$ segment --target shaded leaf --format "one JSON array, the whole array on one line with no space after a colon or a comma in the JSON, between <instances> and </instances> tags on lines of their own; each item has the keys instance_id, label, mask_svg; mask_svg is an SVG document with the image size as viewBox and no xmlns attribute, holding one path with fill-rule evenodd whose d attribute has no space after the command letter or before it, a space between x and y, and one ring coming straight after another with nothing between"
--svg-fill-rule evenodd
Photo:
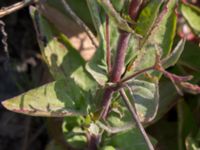
<instances>
[{"instance_id":1,"label":"shaded leaf","mask_svg":"<svg viewBox=\"0 0 200 150\"><path fill-rule=\"evenodd\" d=\"M115 149L130 150L147 150L148 148L141 134L138 129L134 128L134 129L124 132L119 133L111 136L107 138L105 144L108 145L112 145ZM156 141L155 140L151 138L152 141L155 145Z\"/></svg>"},{"instance_id":2,"label":"shaded leaf","mask_svg":"<svg viewBox=\"0 0 200 150\"><path fill-rule=\"evenodd\" d=\"M130 87L132 99L134 101L137 113L142 123L143 122L148 122L152 121L155 117L157 113L159 102L159 89L157 84L145 81L135 79L128 82L128 86Z\"/></svg>"},{"instance_id":3,"label":"shaded leaf","mask_svg":"<svg viewBox=\"0 0 200 150\"><path fill-rule=\"evenodd\" d=\"M195 118L193 117L192 110L191 111L189 107L182 98L178 102L178 108L177 106L178 112L178 138L179 136L178 141L178 145L180 150L184 150L184 149L186 150L186 146L185 143L186 139L190 134L192 137L192 134L196 133L196 132L198 128L196 123L195 122Z\"/></svg>"},{"instance_id":4,"label":"shaded leaf","mask_svg":"<svg viewBox=\"0 0 200 150\"><path fill-rule=\"evenodd\" d=\"M200 57L200 47L196 44L190 42L186 42L185 49L185 50L181 56L181 57L178 63L188 68L189 68L198 72L200 72L200 61L197 59L195 59Z\"/></svg>"}]
</instances>

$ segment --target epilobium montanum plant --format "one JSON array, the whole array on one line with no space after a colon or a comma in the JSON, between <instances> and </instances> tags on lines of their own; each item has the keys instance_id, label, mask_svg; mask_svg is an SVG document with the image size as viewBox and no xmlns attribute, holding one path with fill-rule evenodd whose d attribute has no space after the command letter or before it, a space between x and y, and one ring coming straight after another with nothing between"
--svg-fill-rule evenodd
<instances>
[{"instance_id":1,"label":"epilobium montanum plant","mask_svg":"<svg viewBox=\"0 0 200 150\"><path fill-rule=\"evenodd\" d=\"M175 65L179 59L185 47L186 40L190 40L194 37L198 38L200 31L200 12L199 8L184 1L172 0L60 0L56 1L52 0L34 1L36 4L30 7L30 12L37 34L38 41L42 55L55 81L24 93L20 95L2 102L3 106L10 110L15 112L33 116L58 117L64 117L63 126L63 133L69 149L108 150L153 150L158 141L146 133L144 128L148 126L160 118L168 111L170 106L178 96L188 92L195 94L200 94L200 86L188 82L193 76L180 76L169 72L166 69ZM81 36L83 34L89 46L95 51L93 56L89 58L82 57L79 51L80 49L72 39L71 37L77 35ZM179 42L174 42L177 24L179 23L180 18L184 20L190 32L185 31L185 26L178 31L181 37ZM170 79L163 85L160 80L162 76Z\"/></svg>"}]
</instances>

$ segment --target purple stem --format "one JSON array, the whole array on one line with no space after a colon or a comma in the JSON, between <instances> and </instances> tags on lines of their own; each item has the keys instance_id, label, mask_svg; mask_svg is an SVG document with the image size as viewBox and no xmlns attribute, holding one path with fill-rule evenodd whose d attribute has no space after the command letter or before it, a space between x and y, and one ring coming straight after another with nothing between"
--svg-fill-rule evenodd
<instances>
[{"instance_id":1,"label":"purple stem","mask_svg":"<svg viewBox=\"0 0 200 150\"><path fill-rule=\"evenodd\" d=\"M87 137L88 141L88 145L87 150L98 150L98 145L99 137L95 136L97 135L89 134L88 132Z\"/></svg>"},{"instance_id":2,"label":"purple stem","mask_svg":"<svg viewBox=\"0 0 200 150\"><path fill-rule=\"evenodd\" d=\"M111 58L110 43L110 33L109 24L110 20L109 22L109 17L110 16L106 15L106 60L108 68L108 72L110 75L112 67L111 64Z\"/></svg>"},{"instance_id":3,"label":"purple stem","mask_svg":"<svg viewBox=\"0 0 200 150\"><path fill-rule=\"evenodd\" d=\"M114 65L112 71L110 81L114 83L116 83L120 81L122 73L123 73L124 65L126 50L127 49L130 36L130 33L129 33L122 31L121 31L118 43L117 52Z\"/></svg>"},{"instance_id":4,"label":"purple stem","mask_svg":"<svg viewBox=\"0 0 200 150\"><path fill-rule=\"evenodd\" d=\"M127 49L130 36L130 33L128 33L124 31L120 31L120 35L118 43L117 52L114 65L112 69L110 81L114 83L116 83L120 81L122 73L123 73L124 63L125 59L126 49ZM112 96L115 90L113 87L108 87L107 89L106 87L103 97L103 104L102 102L103 109L100 115L100 118L101 116L104 120L106 118L109 110L109 108L111 101Z\"/></svg>"}]
</instances>

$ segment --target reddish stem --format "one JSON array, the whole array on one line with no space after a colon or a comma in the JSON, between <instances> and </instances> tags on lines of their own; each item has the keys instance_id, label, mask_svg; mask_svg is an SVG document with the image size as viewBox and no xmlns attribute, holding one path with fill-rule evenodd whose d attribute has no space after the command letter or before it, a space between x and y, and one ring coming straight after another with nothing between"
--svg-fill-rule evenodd
<instances>
[{"instance_id":1,"label":"reddish stem","mask_svg":"<svg viewBox=\"0 0 200 150\"><path fill-rule=\"evenodd\" d=\"M87 150L98 150L98 144L99 138L95 135L88 133L87 134L88 145Z\"/></svg>"},{"instance_id":2,"label":"reddish stem","mask_svg":"<svg viewBox=\"0 0 200 150\"><path fill-rule=\"evenodd\" d=\"M117 51L114 65L112 69L112 72L111 76L110 81L115 83L119 81L120 81L122 73L123 73L124 65L126 50L127 49L130 36L130 33L129 33L122 31L121 31L118 43Z\"/></svg>"},{"instance_id":3,"label":"reddish stem","mask_svg":"<svg viewBox=\"0 0 200 150\"><path fill-rule=\"evenodd\" d=\"M141 6L143 2L143 0L132 0L129 7L129 14L132 19L135 20L137 19Z\"/></svg>"},{"instance_id":4,"label":"reddish stem","mask_svg":"<svg viewBox=\"0 0 200 150\"><path fill-rule=\"evenodd\" d=\"M112 71L110 81L114 83L116 83L120 81L122 73L123 73L124 63L125 59L126 49L127 49L130 35L131 34L124 31L121 31L118 43L117 52L114 65L112 69ZM100 118L101 116L104 120L106 118L109 110L109 108L111 101L112 96L115 90L115 89L111 87L107 87L109 88L106 88L103 96L103 104L102 102L103 109L100 115Z\"/></svg>"},{"instance_id":5,"label":"reddish stem","mask_svg":"<svg viewBox=\"0 0 200 150\"><path fill-rule=\"evenodd\" d=\"M111 67L112 69L111 62L111 58L110 43L110 36L109 21L109 17L110 16L106 15L106 60L108 68L108 72L110 75L111 71Z\"/></svg>"}]
</instances>

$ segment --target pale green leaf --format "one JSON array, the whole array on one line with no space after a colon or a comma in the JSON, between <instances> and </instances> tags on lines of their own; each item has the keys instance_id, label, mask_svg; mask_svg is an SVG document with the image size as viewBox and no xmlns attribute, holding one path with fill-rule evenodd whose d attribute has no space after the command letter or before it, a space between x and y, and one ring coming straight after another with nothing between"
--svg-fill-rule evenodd
<instances>
[{"instance_id":1,"label":"pale green leaf","mask_svg":"<svg viewBox=\"0 0 200 150\"><path fill-rule=\"evenodd\" d=\"M10 99L2 102L3 106L8 109L12 111L29 115L36 116L58 117L69 116L82 115L86 115L89 107L89 95L88 95L71 80L68 81L64 80L58 80L35 89L31 90L20 95Z\"/></svg>"},{"instance_id":2,"label":"pale green leaf","mask_svg":"<svg viewBox=\"0 0 200 150\"><path fill-rule=\"evenodd\" d=\"M77 50L75 50L71 44L66 36L62 34L57 30L55 28L49 21L40 15L32 8L31 12L32 16L37 32L39 45L44 58L49 68L51 73L56 80L60 79L65 78L69 80L71 79L75 81L78 86L87 91L93 89L96 83L92 78L89 73L86 72L85 67L85 62Z\"/></svg>"},{"instance_id":3,"label":"pale green leaf","mask_svg":"<svg viewBox=\"0 0 200 150\"><path fill-rule=\"evenodd\" d=\"M106 146L102 148L100 149L102 150L116 150L114 147L110 146Z\"/></svg>"},{"instance_id":4,"label":"pale green leaf","mask_svg":"<svg viewBox=\"0 0 200 150\"><path fill-rule=\"evenodd\" d=\"M90 9L90 13L92 17L94 25L98 34L99 38L99 47L96 51L94 56L93 56L92 60L91 60L86 64L86 68L87 70L100 85L104 85L108 79L107 78L107 72L106 55L106 48L105 43L104 26L103 22L105 18L103 19L104 18L100 16L100 12L102 13L99 7L98 6L97 2L92 0L87 0L87 3ZM104 12L103 14L105 15Z\"/></svg>"},{"instance_id":5,"label":"pale green leaf","mask_svg":"<svg viewBox=\"0 0 200 150\"><path fill-rule=\"evenodd\" d=\"M180 6L180 9L183 15L189 24L195 32L199 35L200 33L200 10L199 8L189 4L182 3Z\"/></svg>"},{"instance_id":6,"label":"pale green leaf","mask_svg":"<svg viewBox=\"0 0 200 150\"><path fill-rule=\"evenodd\" d=\"M184 39L180 40L178 44L176 46L172 52L173 53L170 53L167 57L162 60L162 64L164 68L167 68L175 65L178 61L181 55L182 54L185 47L185 43L186 41L187 40Z\"/></svg>"},{"instance_id":7,"label":"pale green leaf","mask_svg":"<svg viewBox=\"0 0 200 150\"><path fill-rule=\"evenodd\" d=\"M154 65L155 63L155 59L157 48L155 47L160 47L161 50L162 48L162 56L164 57L170 53L171 49L176 31L176 20L177 22L176 16L174 11L176 2L176 0L169 0L163 7L163 8L160 14L153 25L152 29L149 34L145 39L143 39L140 47L141 47L138 55L136 60L134 61L133 68L129 74L132 72L136 72L137 71Z\"/></svg>"},{"instance_id":8,"label":"pale green leaf","mask_svg":"<svg viewBox=\"0 0 200 150\"><path fill-rule=\"evenodd\" d=\"M157 113L159 102L159 90L158 85L159 84L150 82L139 80L134 79L130 81L129 80L128 85L130 90L128 90L132 92L130 93L132 97L130 99L134 100L131 102L134 103L136 108L137 113L142 123L143 122L148 122L152 121L155 117Z\"/></svg>"}]
</instances>

